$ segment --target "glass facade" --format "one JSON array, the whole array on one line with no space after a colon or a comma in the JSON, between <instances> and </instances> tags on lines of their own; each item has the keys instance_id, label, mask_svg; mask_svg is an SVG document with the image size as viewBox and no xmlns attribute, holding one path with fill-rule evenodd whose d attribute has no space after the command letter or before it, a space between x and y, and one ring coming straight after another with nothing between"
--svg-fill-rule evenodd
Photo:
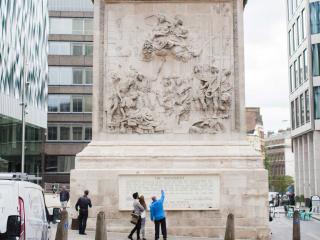
<instances>
[{"instance_id":1,"label":"glass facade","mask_svg":"<svg viewBox=\"0 0 320 240\"><path fill-rule=\"evenodd\" d=\"M0 34L1 38L0 45L0 94L10 95L16 99L21 99L22 80L26 71L26 78L29 83L26 92L26 100L28 105L38 108L44 111L46 110L47 86L47 81L48 65L47 61L48 27L48 23L47 0L35 0L31 1L19 0L14 1L8 0L0 0Z\"/></svg>"},{"instance_id":2,"label":"glass facade","mask_svg":"<svg viewBox=\"0 0 320 240\"><path fill-rule=\"evenodd\" d=\"M320 87L314 87L314 109L315 119L320 119Z\"/></svg>"},{"instance_id":3,"label":"glass facade","mask_svg":"<svg viewBox=\"0 0 320 240\"><path fill-rule=\"evenodd\" d=\"M319 62L320 58L319 59L320 55L320 44L313 44L312 47L312 58L313 76L320 76L320 60Z\"/></svg>"},{"instance_id":4,"label":"glass facade","mask_svg":"<svg viewBox=\"0 0 320 240\"><path fill-rule=\"evenodd\" d=\"M1 115L0 116L0 172L21 172L21 153L22 125L20 121ZM25 144L26 148L25 155L25 169L27 173L32 174L36 174L41 172L41 158L43 138L43 129L28 125L26 125L26 133Z\"/></svg>"},{"instance_id":5,"label":"glass facade","mask_svg":"<svg viewBox=\"0 0 320 240\"><path fill-rule=\"evenodd\" d=\"M70 171L70 170L74 169L75 165L75 156L65 156L59 155L61 156L51 155L47 155L46 157L45 172L64 173L69 173Z\"/></svg>"},{"instance_id":6,"label":"glass facade","mask_svg":"<svg viewBox=\"0 0 320 240\"><path fill-rule=\"evenodd\" d=\"M311 34L316 34L320 33L320 2L313 2L311 3L310 4L310 24Z\"/></svg>"}]
</instances>

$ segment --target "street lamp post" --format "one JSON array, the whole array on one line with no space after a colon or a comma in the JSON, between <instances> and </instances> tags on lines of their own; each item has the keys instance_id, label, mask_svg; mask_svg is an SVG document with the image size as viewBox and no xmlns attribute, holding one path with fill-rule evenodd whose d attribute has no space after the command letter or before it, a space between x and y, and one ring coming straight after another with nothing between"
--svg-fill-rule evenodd
<instances>
[{"instance_id":1,"label":"street lamp post","mask_svg":"<svg viewBox=\"0 0 320 240\"><path fill-rule=\"evenodd\" d=\"M24 173L25 171L25 125L26 109L27 103L26 105L25 98L25 94L26 90L25 90L27 82L27 68L26 55L24 55L24 72L22 82L22 104L21 102L22 108L22 140L21 163L21 173Z\"/></svg>"}]
</instances>

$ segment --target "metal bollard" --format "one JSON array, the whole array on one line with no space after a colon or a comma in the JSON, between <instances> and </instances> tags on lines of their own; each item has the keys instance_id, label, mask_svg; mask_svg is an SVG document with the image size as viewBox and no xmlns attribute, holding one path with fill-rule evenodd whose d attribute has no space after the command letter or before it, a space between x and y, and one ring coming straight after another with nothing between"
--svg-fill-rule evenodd
<instances>
[{"instance_id":1,"label":"metal bollard","mask_svg":"<svg viewBox=\"0 0 320 240\"><path fill-rule=\"evenodd\" d=\"M228 216L227 220L225 236L224 240L234 240L235 238L234 220L234 216L231 212Z\"/></svg>"},{"instance_id":2,"label":"metal bollard","mask_svg":"<svg viewBox=\"0 0 320 240\"><path fill-rule=\"evenodd\" d=\"M64 209L61 213L61 220L58 224L56 234L55 240L68 240L68 212L65 210Z\"/></svg>"},{"instance_id":3,"label":"metal bollard","mask_svg":"<svg viewBox=\"0 0 320 240\"><path fill-rule=\"evenodd\" d=\"M105 221L105 213L102 211L100 211L97 215L96 227L95 240L107 240L106 222Z\"/></svg>"},{"instance_id":4,"label":"metal bollard","mask_svg":"<svg viewBox=\"0 0 320 240\"><path fill-rule=\"evenodd\" d=\"M295 210L297 211L294 211L293 218L293 240L300 240L300 220L299 211Z\"/></svg>"}]
</instances>

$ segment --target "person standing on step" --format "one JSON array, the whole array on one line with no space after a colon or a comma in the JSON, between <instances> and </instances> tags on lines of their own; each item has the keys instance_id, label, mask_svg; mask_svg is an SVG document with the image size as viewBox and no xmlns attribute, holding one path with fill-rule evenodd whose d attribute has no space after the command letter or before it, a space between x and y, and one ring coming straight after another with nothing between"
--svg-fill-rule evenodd
<instances>
[{"instance_id":1,"label":"person standing on step","mask_svg":"<svg viewBox=\"0 0 320 240\"><path fill-rule=\"evenodd\" d=\"M168 239L167 238L166 219L164 208L163 206L165 195L163 190L161 190L161 197L158 201L157 199L154 195L152 198L152 202L150 206L150 217L153 222L154 220L155 228L155 240L159 240L159 236L160 224L161 226L161 230L163 237L164 240Z\"/></svg>"},{"instance_id":2,"label":"person standing on step","mask_svg":"<svg viewBox=\"0 0 320 240\"><path fill-rule=\"evenodd\" d=\"M85 190L83 196L79 198L75 206L77 212L79 209L79 218L78 216L79 222L79 234L82 235L86 235L85 230L86 230L86 226L88 215L88 207L90 207L91 209L92 206L90 198L88 198L89 191L87 190Z\"/></svg>"}]
</instances>

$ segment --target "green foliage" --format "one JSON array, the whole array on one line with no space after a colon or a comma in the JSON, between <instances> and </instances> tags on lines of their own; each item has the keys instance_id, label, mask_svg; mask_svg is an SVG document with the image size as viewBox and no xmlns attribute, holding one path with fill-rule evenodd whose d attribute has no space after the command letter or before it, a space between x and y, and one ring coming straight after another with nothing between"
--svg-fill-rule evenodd
<instances>
[{"instance_id":1,"label":"green foliage","mask_svg":"<svg viewBox=\"0 0 320 240\"><path fill-rule=\"evenodd\" d=\"M284 193L286 192L288 187L294 183L293 178L290 176L280 176L270 177L269 175L269 182L270 186L274 187L274 191L282 193Z\"/></svg>"},{"instance_id":2,"label":"green foliage","mask_svg":"<svg viewBox=\"0 0 320 240\"><path fill-rule=\"evenodd\" d=\"M271 165L271 161L269 157L267 155L264 160L264 165L265 169L269 171L270 173Z\"/></svg>"}]
</instances>

